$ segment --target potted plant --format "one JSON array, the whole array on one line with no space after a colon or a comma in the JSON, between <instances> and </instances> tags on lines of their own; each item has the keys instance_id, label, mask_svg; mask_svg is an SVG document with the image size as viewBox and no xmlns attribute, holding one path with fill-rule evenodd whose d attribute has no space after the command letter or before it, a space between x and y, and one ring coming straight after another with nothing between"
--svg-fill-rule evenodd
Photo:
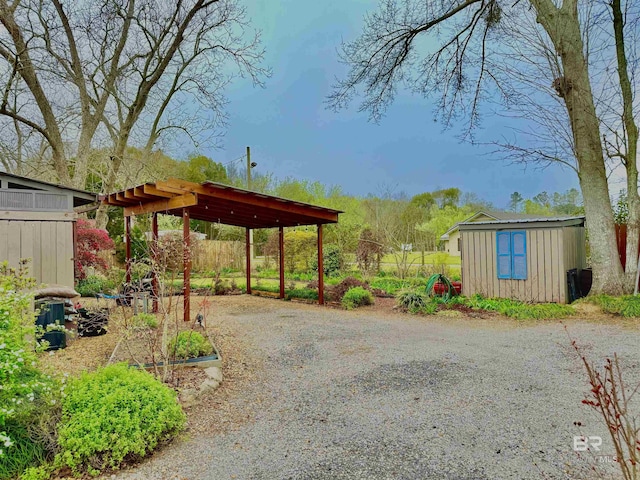
<instances>
[{"instance_id":1,"label":"potted plant","mask_svg":"<svg viewBox=\"0 0 640 480\"><path fill-rule=\"evenodd\" d=\"M46 341L47 343L46 351L62 349L66 348L66 330L65 326L58 323L49 324L42 328L39 336L38 334L38 341L41 342Z\"/></svg>"}]
</instances>

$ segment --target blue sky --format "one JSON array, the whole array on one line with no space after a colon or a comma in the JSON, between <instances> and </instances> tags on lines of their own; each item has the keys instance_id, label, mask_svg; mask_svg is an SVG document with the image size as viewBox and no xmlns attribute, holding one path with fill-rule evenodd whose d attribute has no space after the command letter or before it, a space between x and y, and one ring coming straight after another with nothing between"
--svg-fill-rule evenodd
<instances>
[{"instance_id":1,"label":"blue sky","mask_svg":"<svg viewBox=\"0 0 640 480\"><path fill-rule=\"evenodd\" d=\"M507 164L490 155L490 148L461 143L456 137L460 130L443 130L443 125L434 121L434 99L425 99L402 91L379 124L369 123L367 114L357 112L357 99L350 109L336 113L326 109L324 103L335 77L344 75L347 68L339 63L337 50L342 40L353 40L362 28L364 14L376 8L376 0L327 0L320 2L293 0L244 0L252 25L262 31L263 44L267 51L265 64L274 71L265 88L253 88L250 81L239 79L227 90L229 101L229 125L222 140L223 148L204 153L223 163L243 155L246 147L251 145L252 159L258 163L258 169L280 178L291 177L341 186L345 192L356 195L376 194L388 188L411 195L440 188L457 187L466 192L473 192L500 207L506 207L511 193L517 190L527 198L543 191L562 191L578 185L575 173L556 167L540 170ZM476 137L482 142L498 139L502 128L497 119L486 117Z\"/></svg>"}]
</instances>

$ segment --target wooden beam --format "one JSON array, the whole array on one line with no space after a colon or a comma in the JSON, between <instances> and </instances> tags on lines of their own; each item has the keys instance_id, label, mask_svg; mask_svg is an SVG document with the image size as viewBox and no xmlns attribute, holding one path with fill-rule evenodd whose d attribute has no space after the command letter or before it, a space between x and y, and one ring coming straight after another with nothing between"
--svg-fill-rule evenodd
<instances>
[{"instance_id":1,"label":"wooden beam","mask_svg":"<svg viewBox=\"0 0 640 480\"><path fill-rule=\"evenodd\" d=\"M246 262L246 290L247 294L252 294L251 285L251 266L250 243L250 229L246 228L245 232Z\"/></svg>"},{"instance_id":2,"label":"wooden beam","mask_svg":"<svg viewBox=\"0 0 640 480\"><path fill-rule=\"evenodd\" d=\"M152 275L153 273L152 284L152 294L153 298L152 309L153 313L157 313L159 311L158 298L159 294L158 269L158 217L157 219L158 213L155 211L152 215L152 264L153 268Z\"/></svg>"},{"instance_id":3,"label":"wooden beam","mask_svg":"<svg viewBox=\"0 0 640 480\"><path fill-rule=\"evenodd\" d=\"M161 200L154 201L134 206L126 207L124 210L124 216L138 215L146 213L159 212L163 212L192 206L198 203L197 195L190 193L183 195Z\"/></svg>"},{"instance_id":4,"label":"wooden beam","mask_svg":"<svg viewBox=\"0 0 640 480\"><path fill-rule=\"evenodd\" d=\"M318 302L320 305L324 305L324 280L323 257L323 228L322 224L317 224L317 236L318 258Z\"/></svg>"},{"instance_id":5,"label":"wooden beam","mask_svg":"<svg viewBox=\"0 0 640 480\"><path fill-rule=\"evenodd\" d=\"M170 179L165 182L156 182L157 188L167 189L172 188L195 193L218 199L222 199L237 202L241 205L263 207L273 210L285 212L298 215L312 217L314 221L323 220L334 223L338 221L338 213L312 207L295 202L255 194L235 191L231 188L227 189L219 188L209 185L202 185L195 183L177 179Z\"/></svg>"},{"instance_id":6,"label":"wooden beam","mask_svg":"<svg viewBox=\"0 0 640 480\"><path fill-rule=\"evenodd\" d=\"M144 192L144 188L142 187L134 187L134 194L138 197L150 199L155 197L153 195L149 195L145 193Z\"/></svg>"},{"instance_id":7,"label":"wooden beam","mask_svg":"<svg viewBox=\"0 0 640 480\"><path fill-rule=\"evenodd\" d=\"M143 201L143 199L139 197L135 194L134 189L129 189L124 191L124 197L128 200L132 200L138 202Z\"/></svg>"},{"instance_id":8,"label":"wooden beam","mask_svg":"<svg viewBox=\"0 0 640 480\"><path fill-rule=\"evenodd\" d=\"M170 198L175 196L175 194L166 192L158 189L153 185L149 184L145 184L142 188L143 188L143 192L148 195L155 196L163 197L166 198Z\"/></svg>"},{"instance_id":9,"label":"wooden beam","mask_svg":"<svg viewBox=\"0 0 640 480\"><path fill-rule=\"evenodd\" d=\"M183 240L184 244L183 257L183 290L184 312L183 320L186 322L190 321L190 276L191 272L190 237L190 216L188 208L183 208Z\"/></svg>"},{"instance_id":10,"label":"wooden beam","mask_svg":"<svg viewBox=\"0 0 640 480\"><path fill-rule=\"evenodd\" d=\"M115 194L108 194L102 201L103 204L105 204L113 206L128 206L129 204L130 203L118 201Z\"/></svg>"},{"instance_id":11,"label":"wooden beam","mask_svg":"<svg viewBox=\"0 0 640 480\"><path fill-rule=\"evenodd\" d=\"M166 181L160 181L155 183L155 188L159 190L167 193L176 194L182 194L190 191L190 189L186 189L175 185L173 185Z\"/></svg>"},{"instance_id":12,"label":"wooden beam","mask_svg":"<svg viewBox=\"0 0 640 480\"><path fill-rule=\"evenodd\" d=\"M284 233L282 225L279 229L279 291L280 299L284 299L285 295L285 289L284 252Z\"/></svg>"}]
</instances>

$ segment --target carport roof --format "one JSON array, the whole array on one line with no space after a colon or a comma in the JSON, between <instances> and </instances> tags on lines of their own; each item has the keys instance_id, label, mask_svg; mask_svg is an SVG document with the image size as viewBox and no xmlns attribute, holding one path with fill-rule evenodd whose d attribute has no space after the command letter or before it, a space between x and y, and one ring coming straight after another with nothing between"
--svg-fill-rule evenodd
<instances>
[{"instance_id":1,"label":"carport roof","mask_svg":"<svg viewBox=\"0 0 640 480\"><path fill-rule=\"evenodd\" d=\"M129 216L155 212L178 216L183 216L183 209L187 208L192 219L208 221L254 229L260 228L289 227L303 225L337 223L341 211L281 198L214 182L204 182L200 184L178 179L171 179L152 183L147 183L105 196L102 200L104 204L123 207L125 216Z\"/></svg>"}]
</instances>

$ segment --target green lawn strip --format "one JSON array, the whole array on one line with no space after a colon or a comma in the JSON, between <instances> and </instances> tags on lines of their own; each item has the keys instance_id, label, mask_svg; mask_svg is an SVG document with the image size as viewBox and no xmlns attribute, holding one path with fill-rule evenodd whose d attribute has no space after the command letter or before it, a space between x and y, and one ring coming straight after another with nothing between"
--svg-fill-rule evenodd
<instances>
[{"instance_id":1,"label":"green lawn strip","mask_svg":"<svg viewBox=\"0 0 640 480\"><path fill-rule=\"evenodd\" d=\"M588 296L578 301L593 304L599 306L603 311L603 312L622 316L623 317L640 317L640 296L626 295L617 297L613 297L608 295L596 295L592 296Z\"/></svg>"}]
</instances>

